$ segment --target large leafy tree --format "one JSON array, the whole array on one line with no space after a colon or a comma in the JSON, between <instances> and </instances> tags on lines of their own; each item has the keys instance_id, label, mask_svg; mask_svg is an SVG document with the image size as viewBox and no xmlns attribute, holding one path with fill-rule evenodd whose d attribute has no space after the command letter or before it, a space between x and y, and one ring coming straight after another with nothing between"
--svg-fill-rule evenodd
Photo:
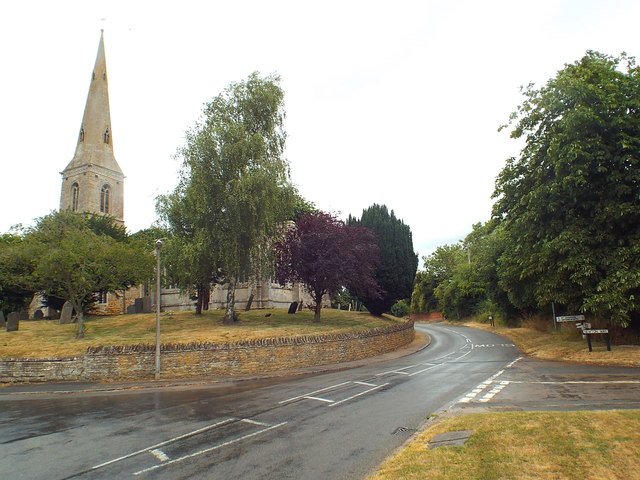
<instances>
[{"instance_id":1,"label":"large leafy tree","mask_svg":"<svg viewBox=\"0 0 640 480\"><path fill-rule=\"evenodd\" d=\"M323 296L340 292L344 286L351 291L360 291L374 298L379 290L374 273L378 260L378 247L373 233L365 227L348 226L344 222L329 214L321 212L306 213L285 232L282 239L275 243L276 261L276 278L283 285L289 282L302 282L314 300L315 304L314 321L319 323Z\"/></svg>"},{"instance_id":2,"label":"large leafy tree","mask_svg":"<svg viewBox=\"0 0 640 480\"><path fill-rule=\"evenodd\" d=\"M364 210L360 219L349 216L347 224L367 227L376 234L377 242L379 249L379 263L375 273L375 278L383 293L378 296L368 296L364 293L354 292L370 312L376 315L388 312L393 304L399 300L411 298L418 262L418 257L413 248L412 235L410 227L396 217L393 210L389 211L387 206L375 204Z\"/></svg>"},{"instance_id":3,"label":"large leafy tree","mask_svg":"<svg viewBox=\"0 0 640 480\"><path fill-rule=\"evenodd\" d=\"M440 283L437 287L434 292L441 310L447 318L455 317L459 319L470 316L478 312L480 303L485 299L486 291L485 285L480 276L476 266L470 263L464 262L459 264L455 267L451 277L448 281Z\"/></svg>"},{"instance_id":4,"label":"large leafy tree","mask_svg":"<svg viewBox=\"0 0 640 480\"><path fill-rule=\"evenodd\" d=\"M25 266L24 260L29 259L28 268L24 268L13 279L15 285L51 296L69 301L78 315L77 339L84 337L84 311L96 291L113 291L122 290L145 280L152 274L154 261L150 251L136 247L133 243L120 242L108 235L99 235L93 232L87 217L67 211L53 213L38 220L37 225L27 231L22 242L13 246L11 254Z\"/></svg>"},{"instance_id":5,"label":"large leafy tree","mask_svg":"<svg viewBox=\"0 0 640 480\"><path fill-rule=\"evenodd\" d=\"M270 265L268 244L282 222L292 217L295 192L289 181L288 163L283 157L286 135L283 124L284 116L284 94L277 75L262 77L254 73L244 81L232 84L205 106L202 117L186 135L186 144L177 152L183 163L179 184L174 192L159 199L158 210L172 233L166 252L173 277L183 289L197 288L200 295L210 282L221 276L227 284L227 306L224 322L228 324L234 321L235 290L237 279L258 272L265 274Z\"/></svg>"},{"instance_id":6,"label":"large leafy tree","mask_svg":"<svg viewBox=\"0 0 640 480\"><path fill-rule=\"evenodd\" d=\"M4 311L8 312L21 310L26 307L36 292L36 290L32 282L24 281L25 277L33 268L34 263L33 260L24 249L24 237L21 232L15 231L0 235L0 311Z\"/></svg>"},{"instance_id":7,"label":"large leafy tree","mask_svg":"<svg viewBox=\"0 0 640 480\"><path fill-rule=\"evenodd\" d=\"M640 311L640 158L640 72L633 59L623 54L616 58L589 50L582 59L566 66L539 89L530 84L523 92L526 99L512 116L514 128L510 136L524 139L525 145L519 157L510 159L497 179L493 215L501 224L505 249L498 260L498 276L511 301L519 308L540 307L554 301L573 311L581 311L606 318L613 323L625 325Z\"/></svg>"},{"instance_id":8,"label":"large leafy tree","mask_svg":"<svg viewBox=\"0 0 640 480\"><path fill-rule=\"evenodd\" d=\"M423 262L424 270L418 272L411 298L412 310L417 313L425 312L429 312L442 307L435 292L440 285L451 280L458 265L467 262L467 256L461 242L456 244L439 246L434 252L427 256L423 257Z\"/></svg>"}]
</instances>

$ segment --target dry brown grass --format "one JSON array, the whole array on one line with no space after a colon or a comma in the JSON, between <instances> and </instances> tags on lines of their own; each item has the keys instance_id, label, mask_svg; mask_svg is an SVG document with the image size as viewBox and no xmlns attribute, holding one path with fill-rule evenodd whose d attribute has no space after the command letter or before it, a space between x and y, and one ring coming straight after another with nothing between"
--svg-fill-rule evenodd
<instances>
[{"instance_id":1,"label":"dry brown grass","mask_svg":"<svg viewBox=\"0 0 640 480\"><path fill-rule=\"evenodd\" d=\"M256 310L239 313L239 323L232 326L222 325L223 310L210 310L197 317L193 312L176 312L171 315L161 314L161 343L218 342L232 342L255 338L285 337L311 335L320 335L363 330L389 325L401 320L391 317L375 317L368 314L327 309L322 311L321 323L312 323L313 313L309 311L302 311L290 316L286 309ZM17 332L0 333L0 358L38 358L82 355L89 346L116 345L155 344L155 314L138 314L88 318L85 324L86 331L84 340L75 340L77 326L73 324L61 325L56 321L22 321Z\"/></svg>"},{"instance_id":2,"label":"dry brown grass","mask_svg":"<svg viewBox=\"0 0 640 480\"><path fill-rule=\"evenodd\" d=\"M447 480L559 480L592 479L604 480L625 479L640 479L640 410L628 411L526 412L488 413L454 416L438 423L419 434L399 452L384 463L369 480L408 480L412 479ZM475 430L465 446L428 449L428 443L436 434L461 430Z\"/></svg>"},{"instance_id":3,"label":"dry brown grass","mask_svg":"<svg viewBox=\"0 0 640 480\"><path fill-rule=\"evenodd\" d=\"M468 322L464 325L493 332L511 339L523 353L535 358L576 362L588 364L631 366L640 366L640 346L612 346L612 351L608 351L602 335L595 335L592 340L593 352L589 352L586 340L582 339L578 331L572 324L565 326L559 331L543 332L535 326L530 325L519 328L497 327L492 327L484 323Z\"/></svg>"}]
</instances>

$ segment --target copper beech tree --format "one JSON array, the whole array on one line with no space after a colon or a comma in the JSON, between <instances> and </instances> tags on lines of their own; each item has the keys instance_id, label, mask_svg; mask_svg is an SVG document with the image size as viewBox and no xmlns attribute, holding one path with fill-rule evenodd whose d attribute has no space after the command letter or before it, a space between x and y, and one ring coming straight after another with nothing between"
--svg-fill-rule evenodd
<instances>
[{"instance_id":1,"label":"copper beech tree","mask_svg":"<svg viewBox=\"0 0 640 480\"><path fill-rule=\"evenodd\" d=\"M322 298L325 294L334 294L343 286L367 293L372 296L380 295L381 291L374 276L378 261L378 248L374 232L364 227L349 226L332 215L321 212L313 212L301 216L293 228L287 231L283 239L275 244L276 270L277 281L282 285L288 282L301 282L312 297L315 303L314 323L320 321Z\"/></svg>"}]
</instances>

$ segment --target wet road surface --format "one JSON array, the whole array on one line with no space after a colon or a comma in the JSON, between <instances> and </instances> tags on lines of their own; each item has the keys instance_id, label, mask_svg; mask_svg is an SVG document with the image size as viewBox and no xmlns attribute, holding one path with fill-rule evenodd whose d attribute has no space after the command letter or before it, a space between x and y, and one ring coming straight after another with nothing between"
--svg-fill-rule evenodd
<instances>
[{"instance_id":1,"label":"wet road surface","mask_svg":"<svg viewBox=\"0 0 640 480\"><path fill-rule=\"evenodd\" d=\"M10 389L0 389L0 478L25 479L115 478L170 479L205 478L244 479L362 479L417 429L430 414L446 409L481 405L526 408L634 408L638 406L640 369L603 369L525 360L508 340L488 332L448 325L416 325L432 337L431 346L410 356L342 371L295 377L141 391L97 392L61 394L12 395ZM595 383L567 383L578 377ZM610 383L617 379L628 383Z\"/></svg>"}]
</instances>

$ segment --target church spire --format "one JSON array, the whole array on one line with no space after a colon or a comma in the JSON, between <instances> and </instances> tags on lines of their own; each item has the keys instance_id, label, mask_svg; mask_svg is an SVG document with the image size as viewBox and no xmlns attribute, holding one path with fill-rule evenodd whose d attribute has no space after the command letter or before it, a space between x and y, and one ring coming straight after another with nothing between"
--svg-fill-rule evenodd
<instances>
[{"instance_id":1,"label":"church spire","mask_svg":"<svg viewBox=\"0 0 640 480\"><path fill-rule=\"evenodd\" d=\"M91 76L91 80L83 117L78 136L74 157L62 173L63 181L61 200L61 209L68 208L77 211L85 211L112 215L119 223L123 223L123 184L124 176L115 158L113 150L113 137L110 114L107 73L103 31L102 30L94 67Z\"/></svg>"},{"instance_id":2,"label":"church spire","mask_svg":"<svg viewBox=\"0 0 640 480\"><path fill-rule=\"evenodd\" d=\"M101 32L100 40L96 59L92 74L90 86L82 122L81 133L78 143L93 144L100 144L105 143L112 149L112 139L110 134L107 142L104 137L106 131L110 131L111 124L108 91L108 84L103 30Z\"/></svg>"},{"instance_id":3,"label":"church spire","mask_svg":"<svg viewBox=\"0 0 640 480\"><path fill-rule=\"evenodd\" d=\"M77 166L79 162L84 163L85 153L90 153L96 163L112 170L122 173L113 153L113 137L111 125L108 89L108 82L104 44L104 35L102 30L94 67L92 72L90 85L74 158L67 168L73 165ZM92 152L84 152L88 149Z\"/></svg>"}]
</instances>

